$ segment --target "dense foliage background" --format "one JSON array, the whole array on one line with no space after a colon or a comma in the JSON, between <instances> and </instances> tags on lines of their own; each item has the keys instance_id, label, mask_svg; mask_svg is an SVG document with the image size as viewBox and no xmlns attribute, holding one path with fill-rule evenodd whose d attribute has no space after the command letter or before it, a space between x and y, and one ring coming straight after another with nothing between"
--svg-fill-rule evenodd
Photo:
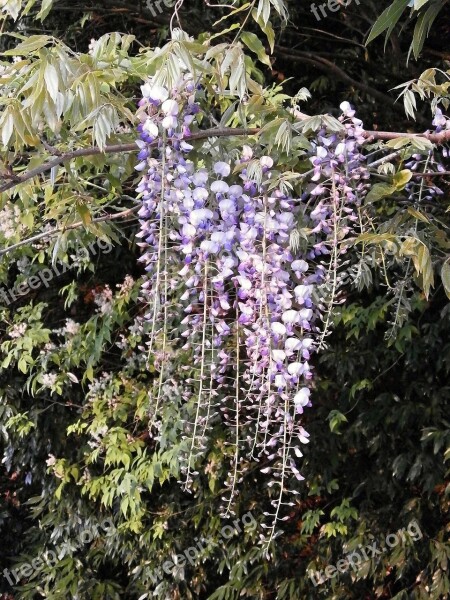
<instances>
[{"instance_id":1,"label":"dense foliage background","mask_svg":"<svg viewBox=\"0 0 450 600\"><path fill-rule=\"evenodd\" d=\"M309 115L339 115L339 103L349 100L368 131L417 132L432 130L437 107L448 108L449 4L441 0L350 3L317 22L308 2L261 1L262 11L269 11L273 29L251 11L258 3L235 2L229 18L231 1L215 7L199 0L179 2L178 23L189 36L179 46L171 41L171 7L116 0L90 2L1 0L0 130L3 145L0 155L1 338L0 423L3 459L0 471L0 590L2 598L177 599L436 599L449 597L450 426L449 415L450 326L448 296L448 258L449 160L445 147L421 140L368 140L369 163L395 153L374 171L372 199L363 212L366 236L349 245L341 268L349 274L333 301L332 324L324 349L314 355L313 405L303 417L311 442L303 448L302 480L291 484L296 493L268 553L258 542L272 493L256 462L247 465L234 510L243 530L225 542L222 535L221 501L233 450L225 424L216 422L198 466L199 475L189 493L180 484L180 458L185 448L183 422L192 418L192 407L184 401L182 382L192 365L192 357L173 343L158 414L148 394L158 376L161 347L147 361L149 327L139 295L144 271L136 238L135 110L143 81L181 59L192 64L211 82L202 99L206 126L263 127L260 137L216 137L196 142L197 160L230 156L244 143L265 146L287 171L305 170L299 138L314 139L314 125L304 131L281 129L294 107ZM380 547L387 536L416 520L422 537L403 541L348 571L320 583L309 576L374 540ZM422 177L423 188L440 193L419 191L401 177L419 154L425 171L441 169L441 174ZM193 558L166 574L162 566L200 542ZM38 558L36 566L8 580L11 570ZM217 47L217 59L204 60L204 44ZM239 86L248 75L254 83L243 94ZM36 177L20 180L24 171L36 168ZM94 145L101 150L95 154L76 152ZM40 172L39 167L54 159L54 168ZM227 55L230 69L217 76ZM17 287L34 276L23 295ZM177 328L180 317L174 314L170 325ZM245 27L247 44L239 41ZM45 552L58 558L45 562Z\"/></svg>"}]
</instances>

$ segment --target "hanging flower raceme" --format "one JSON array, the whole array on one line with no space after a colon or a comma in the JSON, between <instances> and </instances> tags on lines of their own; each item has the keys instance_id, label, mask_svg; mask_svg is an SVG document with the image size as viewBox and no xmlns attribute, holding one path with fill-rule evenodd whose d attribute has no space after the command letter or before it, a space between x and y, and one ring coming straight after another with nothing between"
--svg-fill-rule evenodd
<instances>
[{"instance_id":1,"label":"hanging flower raceme","mask_svg":"<svg viewBox=\"0 0 450 600\"><path fill-rule=\"evenodd\" d=\"M318 262L317 277L315 282L320 284L320 304L323 313L320 339L317 345L317 349L321 348L328 333L333 307L338 300L338 290L341 279L340 268L344 263L343 256L348 248L344 240L357 237L360 224L359 210L369 188L368 181L370 176L362 151L362 145L365 141L364 131L361 120L355 117L355 112L347 101L339 105L342 113L339 119L342 129L330 132L324 126L317 132L316 137L312 142L312 152L309 158L313 168L313 174L302 198L305 207L303 211L304 221L310 225L310 234L312 238L312 246L308 254L308 259Z\"/></svg>"},{"instance_id":2,"label":"hanging flower raceme","mask_svg":"<svg viewBox=\"0 0 450 600\"><path fill-rule=\"evenodd\" d=\"M318 234L318 241L311 251L311 257L329 254L331 248L337 244L335 237L336 222L339 221L339 238L345 237L352 230L352 223L358 220L356 212L367 190L367 181L369 176L365 163L365 158L361 152L361 146L365 140L362 122L354 116L355 112L348 102L343 102L340 107L343 112L339 119L345 131L330 133L324 128L317 132L317 138L312 143L314 153L310 159L314 171L308 191L309 195L314 198L315 205L309 216L313 224L312 233Z\"/></svg>"},{"instance_id":3,"label":"hanging flower raceme","mask_svg":"<svg viewBox=\"0 0 450 600\"><path fill-rule=\"evenodd\" d=\"M142 207L139 212L141 229L137 237L144 239L139 245L146 250L139 260L145 264L148 275L143 287L145 298L150 306L150 313L146 316L152 321L152 338L150 342L150 349L154 338L162 328L166 327L171 291L179 284L173 277L169 262L173 258L170 249L183 241L174 224L183 210L189 210L189 199L187 191L190 187L193 164L184 157L192 147L184 139L190 132L189 128L200 109L194 99L195 86L190 77L186 75L171 92L159 85L148 83L142 86L143 97L139 103L138 113L140 120L138 127L140 138L137 142L140 148L139 156L140 162L135 169L144 173L137 190L142 196Z\"/></svg>"},{"instance_id":4,"label":"hanging flower raceme","mask_svg":"<svg viewBox=\"0 0 450 600\"><path fill-rule=\"evenodd\" d=\"M271 473L270 485L279 486L273 504L271 540L290 477L303 479L296 460L302 456L301 446L310 441L302 423L304 409L310 405L311 355L317 344L317 310L313 298L316 286L325 278L325 269L316 258L333 252L338 243L335 237L337 215L345 215L346 223L352 223L366 175L359 149L362 139L361 123L355 118L350 106L342 105L345 136L320 131L311 156L314 173L306 195L315 199L306 211L306 197L296 198L286 195L286 188L276 182L281 177L271 156L254 157L251 148L243 146L240 160L195 163L188 158L192 147L185 141L200 109L195 101L195 84L187 76L171 90L150 82L142 87L143 96L138 113L140 117L139 163L136 168L143 173L138 190L142 197L140 243L145 250L141 258L147 273L142 293L149 306L147 317L152 323L150 353L157 346L162 349L158 395L164 384L164 349L168 339L167 320L174 315L170 307L177 301L183 307L184 317L177 321L183 349L191 351L196 375L187 381L190 391L187 401L194 407L195 420L185 423L186 436L190 441L190 451L183 465L186 482L191 485L199 457L206 450L208 425L220 415L232 429L235 449L226 498L230 512L238 480L252 460L264 461L262 471ZM301 250L290 245L301 213L311 224L314 245Z\"/></svg>"}]
</instances>

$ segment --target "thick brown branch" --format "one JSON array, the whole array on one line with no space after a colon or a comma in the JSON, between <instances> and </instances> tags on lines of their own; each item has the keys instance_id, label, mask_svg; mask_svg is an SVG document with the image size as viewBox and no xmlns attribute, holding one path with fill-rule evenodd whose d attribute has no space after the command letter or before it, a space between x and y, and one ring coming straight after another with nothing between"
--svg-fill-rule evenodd
<instances>
[{"instance_id":1,"label":"thick brown branch","mask_svg":"<svg viewBox=\"0 0 450 600\"><path fill-rule=\"evenodd\" d=\"M84 148L64 153L41 165L33 169L26 171L0 186L0 194L37 176L50 170L61 163L78 157L112 153L133 152L138 150L137 144L133 143L128 144L119 144L107 146L101 150L99 147L92 147ZM396 132L368 131L364 132L368 142L378 140L387 141L400 138L405 138L426 139L436 144L443 144L450 141L450 129L439 133L425 132L420 134ZM186 141L191 141L215 137L249 136L258 134L261 130L257 128L246 129L244 128L214 128L194 133L186 137ZM301 114L301 118L308 118L308 115Z\"/></svg>"},{"instance_id":2,"label":"thick brown branch","mask_svg":"<svg viewBox=\"0 0 450 600\"><path fill-rule=\"evenodd\" d=\"M134 142L127 144L119 144L107 146L101 150L99 147L93 147L83 148L68 152L63 153L50 161L44 163L33 169L26 171L14 179L0 186L0 194L41 174L50 170L63 162L79 157L103 154L130 152L138 151L138 147ZM229 128L216 128L197 132L185 138L188 141L193 140L204 139L210 137L221 137L232 136L253 135L259 132L259 129Z\"/></svg>"},{"instance_id":3,"label":"thick brown branch","mask_svg":"<svg viewBox=\"0 0 450 600\"><path fill-rule=\"evenodd\" d=\"M401 138L426 139L434 144L441 145L450 142L450 130L445 130L438 133L435 133L427 131L423 133L386 132L382 131L366 131L365 134L368 142L379 140L383 141L387 141Z\"/></svg>"}]
</instances>

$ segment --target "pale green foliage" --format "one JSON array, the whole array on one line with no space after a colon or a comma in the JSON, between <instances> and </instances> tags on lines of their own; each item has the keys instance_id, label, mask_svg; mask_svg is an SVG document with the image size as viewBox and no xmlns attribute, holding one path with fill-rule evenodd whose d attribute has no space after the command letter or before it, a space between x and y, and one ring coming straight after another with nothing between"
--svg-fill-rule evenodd
<instances>
[{"instance_id":1,"label":"pale green foliage","mask_svg":"<svg viewBox=\"0 0 450 600\"><path fill-rule=\"evenodd\" d=\"M36 18L42 20L48 15L54 4L54 0L0 0L1 18L6 19L5 18L10 17L15 20L19 18L19 16L26 16L30 13L31 9L37 8L38 10Z\"/></svg>"},{"instance_id":2,"label":"pale green foliage","mask_svg":"<svg viewBox=\"0 0 450 600\"><path fill-rule=\"evenodd\" d=\"M12 147L19 151L25 146L37 146L41 144L40 136L62 139L68 146L85 138L89 132L93 143L103 149L106 141L122 122L133 122L133 115L117 92L119 85L129 77L131 66L127 51L132 41L131 36L120 37L117 33L99 40L97 55L75 55L62 43L46 36L32 36L19 43L15 48L4 53L5 57L14 57L18 60L5 68L0 82L3 108L0 122L2 142L5 150Z\"/></svg>"},{"instance_id":3,"label":"pale green foliage","mask_svg":"<svg viewBox=\"0 0 450 600\"><path fill-rule=\"evenodd\" d=\"M450 104L450 70L444 71L434 68L430 68L423 72L419 79L406 82L396 87L395 89L402 89L399 97L403 97L406 114L414 118L417 110L417 98L423 101L427 101L431 103L431 109L433 113L437 106L441 106L446 110ZM395 145L391 142L390 147L401 147L401 145ZM396 144L401 144L402 140L395 140Z\"/></svg>"}]
</instances>

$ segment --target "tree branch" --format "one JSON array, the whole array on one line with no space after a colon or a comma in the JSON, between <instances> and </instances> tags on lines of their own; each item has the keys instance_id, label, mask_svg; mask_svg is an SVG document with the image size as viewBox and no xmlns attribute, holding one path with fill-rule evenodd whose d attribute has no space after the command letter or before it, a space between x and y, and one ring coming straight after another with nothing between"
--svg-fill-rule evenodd
<instances>
[{"instance_id":1,"label":"tree branch","mask_svg":"<svg viewBox=\"0 0 450 600\"><path fill-rule=\"evenodd\" d=\"M78 157L96 155L104 153L111 153L132 152L138 149L135 143L130 144L119 144L107 146L102 150L98 147L89 147L63 153L50 161L44 163L19 175L13 180L6 183L0 186L0 194L53 168L66 161Z\"/></svg>"},{"instance_id":2,"label":"tree branch","mask_svg":"<svg viewBox=\"0 0 450 600\"><path fill-rule=\"evenodd\" d=\"M434 171L434 172L414 173L413 172L413 177L420 178L436 177L443 176L450 176L450 171Z\"/></svg>"},{"instance_id":3,"label":"tree branch","mask_svg":"<svg viewBox=\"0 0 450 600\"><path fill-rule=\"evenodd\" d=\"M450 130L445 130L438 133L435 133L428 131L421 133L386 132L382 131L366 131L365 134L368 142L379 140L383 141L387 141L401 138L422 139L426 139L434 144L441 145L450 141Z\"/></svg>"},{"instance_id":4,"label":"tree branch","mask_svg":"<svg viewBox=\"0 0 450 600\"><path fill-rule=\"evenodd\" d=\"M324 72L332 74L340 80L360 90L385 104L386 102L394 108L397 112L401 111L403 115L403 109L396 103L394 99L373 87L361 81L356 80L351 77L337 65L333 62L321 56L316 55L312 53L292 49L281 46L276 46L274 50L284 57L290 59L295 62L307 63L312 65Z\"/></svg>"},{"instance_id":5,"label":"tree branch","mask_svg":"<svg viewBox=\"0 0 450 600\"><path fill-rule=\"evenodd\" d=\"M60 233L80 227L86 225L82 220L69 225L55 229L51 231L43 232L12 245L0 251L0 257L22 246L30 244L45 238L52 237ZM114 220L117 219L124 218L136 212L141 206L137 205L121 212L106 215L92 219L92 223L96 223Z\"/></svg>"},{"instance_id":6,"label":"tree branch","mask_svg":"<svg viewBox=\"0 0 450 600\"><path fill-rule=\"evenodd\" d=\"M99 147L89 147L63 153L50 161L44 163L33 169L26 171L12 180L0 186L0 194L53 168L61 163L78 157L104 154L134 152L139 150L135 142L126 144L119 144L107 146L101 150ZM185 138L186 141L204 139L210 137L219 137L249 135L253 135L258 133L260 129L230 128L215 128L194 133Z\"/></svg>"},{"instance_id":7,"label":"tree branch","mask_svg":"<svg viewBox=\"0 0 450 600\"><path fill-rule=\"evenodd\" d=\"M50 170L61 163L78 157L104 154L134 152L140 150L135 143L129 143L127 144L118 144L107 146L102 149L96 146L78 149L73 151L63 153L49 161L44 163L33 169L26 171L0 186L0 193L3 193L37 176ZM378 140L387 141L400 138L422 139L426 139L436 144L443 144L450 141L450 130L446 130L438 133L426 132L418 134L414 133L371 131L366 131L364 135L369 143ZM187 141L192 141L214 137L249 136L258 134L261 130L258 128L213 128L194 133L184 139ZM309 117L301 113L295 113L301 120Z\"/></svg>"}]
</instances>

